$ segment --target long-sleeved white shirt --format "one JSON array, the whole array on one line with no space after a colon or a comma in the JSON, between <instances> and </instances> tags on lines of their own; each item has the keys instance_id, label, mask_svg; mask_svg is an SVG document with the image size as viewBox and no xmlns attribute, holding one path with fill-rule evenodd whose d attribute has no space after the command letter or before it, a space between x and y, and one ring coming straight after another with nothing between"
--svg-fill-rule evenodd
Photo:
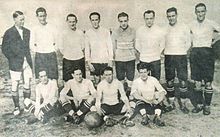
<instances>
[{"instance_id":1,"label":"long-sleeved white shirt","mask_svg":"<svg viewBox=\"0 0 220 137\"><path fill-rule=\"evenodd\" d=\"M189 49L191 45L190 30L188 26L187 26L183 23L177 23L173 26L169 25L167 28L166 34L165 37L165 45L164 54L167 55L186 55L188 50Z\"/></svg>"},{"instance_id":2,"label":"long-sleeved white shirt","mask_svg":"<svg viewBox=\"0 0 220 137\"><path fill-rule=\"evenodd\" d=\"M75 31L70 29L66 29L62 34L61 38L61 42L59 48L61 52L62 53L64 58L70 60L76 60L80 59L84 57L84 53L83 51L85 48L85 40L83 32L81 30L77 30L77 28Z\"/></svg>"},{"instance_id":3,"label":"long-sleeved white shirt","mask_svg":"<svg viewBox=\"0 0 220 137\"><path fill-rule=\"evenodd\" d=\"M80 102L84 99L88 99L91 95L95 98L96 94L96 91L94 87L92 82L91 81L87 79L83 79L81 83L78 82L74 79L70 79L65 85L61 92L60 91L60 96L65 97L69 91L71 89L74 99Z\"/></svg>"},{"instance_id":4,"label":"long-sleeved white shirt","mask_svg":"<svg viewBox=\"0 0 220 137\"><path fill-rule=\"evenodd\" d=\"M105 80L103 80L98 84L97 89L97 100L95 101L99 101L102 104L114 105L118 103L119 103L118 94L122 95L121 96L121 100L124 101L126 101L126 99L128 103L128 99L126 95L124 90L123 85L121 82L116 79L115 79L111 82L113 83L109 83ZM100 99L102 100L99 100Z\"/></svg>"},{"instance_id":5,"label":"long-sleeved white shirt","mask_svg":"<svg viewBox=\"0 0 220 137\"><path fill-rule=\"evenodd\" d=\"M92 29L90 29L87 31L86 32L86 38L85 53L85 57L86 61L91 61L91 63L107 63L112 60L113 60L113 47L110 35L110 33L107 29L100 27L96 30Z\"/></svg>"},{"instance_id":6,"label":"long-sleeved white shirt","mask_svg":"<svg viewBox=\"0 0 220 137\"><path fill-rule=\"evenodd\" d=\"M136 34L136 48L140 53L140 61L149 63L150 62L158 60L160 60L160 56L165 46L164 33L164 32L161 28L156 25L154 25L150 28L149 28L144 25L137 29Z\"/></svg>"},{"instance_id":7,"label":"long-sleeved white shirt","mask_svg":"<svg viewBox=\"0 0 220 137\"><path fill-rule=\"evenodd\" d=\"M55 80L51 80L49 79L48 83L46 85L41 83L39 83L36 87L36 104L35 109L36 107L35 111L38 112L39 112L40 108L43 107L49 103L50 104L53 106L58 99L58 91L57 82ZM41 99L42 97L43 99L43 103L40 103Z\"/></svg>"},{"instance_id":8,"label":"long-sleeved white shirt","mask_svg":"<svg viewBox=\"0 0 220 137\"><path fill-rule=\"evenodd\" d=\"M35 26L31 32L31 43L30 47L32 51L40 53L50 53L56 51L57 47L56 46L56 33L55 31L56 29L57 28L52 25L48 24L44 25L38 24L40 25Z\"/></svg>"},{"instance_id":9,"label":"long-sleeved white shirt","mask_svg":"<svg viewBox=\"0 0 220 137\"><path fill-rule=\"evenodd\" d=\"M151 103L152 103L155 98L155 93L158 92L164 92L165 94L167 93L165 89L164 89L156 78L149 76L148 75L148 79L145 81L143 81L140 77L133 81L132 87L131 90L131 95L137 94L141 96L146 100Z\"/></svg>"},{"instance_id":10,"label":"long-sleeved white shirt","mask_svg":"<svg viewBox=\"0 0 220 137\"><path fill-rule=\"evenodd\" d=\"M214 31L220 32L220 25L213 21L206 19L201 23L200 23L196 20L191 23L190 26L192 37L193 46L191 47L211 47L213 36Z\"/></svg>"}]
</instances>

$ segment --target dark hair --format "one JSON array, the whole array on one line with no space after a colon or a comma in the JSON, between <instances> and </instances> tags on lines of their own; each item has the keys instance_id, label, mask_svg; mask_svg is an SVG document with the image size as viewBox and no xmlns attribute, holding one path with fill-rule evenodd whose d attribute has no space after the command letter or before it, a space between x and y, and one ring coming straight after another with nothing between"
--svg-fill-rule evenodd
<instances>
[{"instance_id":1,"label":"dark hair","mask_svg":"<svg viewBox=\"0 0 220 137\"><path fill-rule=\"evenodd\" d=\"M43 67L40 67L38 73L39 76L40 72L45 71L47 75L47 69Z\"/></svg>"},{"instance_id":2,"label":"dark hair","mask_svg":"<svg viewBox=\"0 0 220 137\"><path fill-rule=\"evenodd\" d=\"M66 21L68 21L68 18L71 17L75 17L77 23L77 20L78 22L76 15L74 14L68 14L66 18Z\"/></svg>"},{"instance_id":3,"label":"dark hair","mask_svg":"<svg viewBox=\"0 0 220 137\"><path fill-rule=\"evenodd\" d=\"M89 18L91 21L91 16L96 15L97 15L100 20L100 14L97 12L92 12L91 14L90 12Z\"/></svg>"},{"instance_id":4,"label":"dark hair","mask_svg":"<svg viewBox=\"0 0 220 137\"><path fill-rule=\"evenodd\" d=\"M176 15L177 13L177 9L174 7L170 7L172 8L167 9L166 13L168 14L170 12L175 12Z\"/></svg>"},{"instance_id":5,"label":"dark hair","mask_svg":"<svg viewBox=\"0 0 220 137\"><path fill-rule=\"evenodd\" d=\"M13 18L16 18L20 15L24 15L23 12L19 11L15 11L13 14Z\"/></svg>"},{"instance_id":6,"label":"dark hair","mask_svg":"<svg viewBox=\"0 0 220 137\"><path fill-rule=\"evenodd\" d=\"M206 9L206 5L203 3L199 3L195 6L195 10L196 12L196 8L201 7L205 7L205 11Z\"/></svg>"},{"instance_id":7,"label":"dark hair","mask_svg":"<svg viewBox=\"0 0 220 137\"><path fill-rule=\"evenodd\" d=\"M139 73L140 69L145 69L150 70L150 68L147 64L143 63L138 63L137 65L137 69Z\"/></svg>"},{"instance_id":8,"label":"dark hair","mask_svg":"<svg viewBox=\"0 0 220 137\"><path fill-rule=\"evenodd\" d=\"M143 16L145 17L145 14L149 14L152 13L154 18L155 16L155 12L152 10L148 10L144 12Z\"/></svg>"},{"instance_id":9,"label":"dark hair","mask_svg":"<svg viewBox=\"0 0 220 137\"><path fill-rule=\"evenodd\" d=\"M74 74L76 70L80 70L82 73L82 71L81 69L78 65L74 67L72 73Z\"/></svg>"},{"instance_id":10,"label":"dark hair","mask_svg":"<svg viewBox=\"0 0 220 137\"><path fill-rule=\"evenodd\" d=\"M129 18L128 14L124 12L122 12L118 14L118 19L121 17L125 17Z\"/></svg>"},{"instance_id":11,"label":"dark hair","mask_svg":"<svg viewBox=\"0 0 220 137\"><path fill-rule=\"evenodd\" d=\"M45 14L47 14L46 9L42 7L40 7L36 10L36 14L38 17L38 13L41 12L45 12Z\"/></svg>"},{"instance_id":12,"label":"dark hair","mask_svg":"<svg viewBox=\"0 0 220 137\"><path fill-rule=\"evenodd\" d=\"M104 67L103 73L106 71L112 71L113 73L113 68L109 66L108 65L105 69Z\"/></svg>"}]
</instances>

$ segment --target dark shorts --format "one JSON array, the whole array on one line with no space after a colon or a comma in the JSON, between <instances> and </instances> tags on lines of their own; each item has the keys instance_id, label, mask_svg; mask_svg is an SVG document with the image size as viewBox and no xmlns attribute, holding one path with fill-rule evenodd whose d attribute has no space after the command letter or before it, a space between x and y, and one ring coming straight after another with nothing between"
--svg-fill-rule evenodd
<instances>
[{"instance_id":1,"label":"dark shorts","mask_svg":"<svg viewBox=\"0 0 220 137\"><path fill-rule=\"evenodd\" d=\"M114 105L102 104L101 105L102 112L106 115L112 114L117 115L121 114L122 109L124 105L124 103L122 102L119 103Z\"/></svg>"},{"instance_id":2,"label":"dark shorts","mask_svg":"<svg viewBox=\"0 0 220 137\"><path fill-rule=\"evenodd\" d=\"M161 70L161 64L160 60L156 60L158 61L155 61L148 63L140 61L140 63L146 64L148 67L149 69L150 67L151 75L152 76L158 79L159 80L160 80Z\"/></svg>"},{"instance_id":3,"label":"dark shorts","mask_svg":"<svg viewBox=\"0 0 220 137\"><path fill-rule=\"evenodd\" d=\"M119 61L115 61L116 69L116 76L119 81L124 80L126 76L129 81L133 81L135 73L135 60L131 60L133 61L124 61L126 62Z\"/></svg>"},{"instance_id":4,"label":"dark shorts","mask_svg":"<svg viewBox=\"0 0 220 137\"><path fill-rule=\"evenodd\" d=\"M214 53L212 48L203 47L201 48L192 48L192 50L190 54L190 59L191 75L191 79L196 81L200 81L204 80L206 82L211 82L213 81L215 60Z\"/></svg>"},{"instance_id":5,"label":"dark shorts","mask_svg":"<svg viewBox=\"0 0 220 137\"><path fill-rule=\"evenodd\" d=\"M147 114L151 115L155 114L155 109L162 109L162 106L158 104L159 105L153 105L155 104L152 105L140 100L139 99L136 103L135 111L140 111L141 109L145 109Z\"/></svg>"},{"instance_id":6,"label":"dark shorts","mask_svg":"<svg viewBox=\"0 0 220 137\"><path fill-rule=\"evenodd\" d=\"M165 55L165 76L167 81L169 81L174 79L176 75L176 71L177 73L177 78L181 80L186 81L187 79L188 74L187 71L187 56L185 55Z\"/></svg>"},{"instance_id":7,"label":"dark shorts","mask_svg":"<svg viewBox=\"0 0 220 137\"><path fill-rule=\"evenodd\" d=\"M68 80L73 78L71 74L73 73L75 68L77 67L81 69L83 78L87 77L86 76L85 67L85 60L86 59L82 58L78 60L68 60L64 58L63 61L63 79L64 81L68 81Z\"/></svg>"},{"instance_id":8,"label":"dark shorts","mask_svg":"<svg viewBox=\"0 0 220 137\"><path fill-rule=\"evenodd\" d=\"M104 69L109 65L106 63L92 63L92 64L95 69L95 71L89 73L92 75L99 76L103 75L103 73Z\"/></svg>"},{"instance_id":9,"label":"dark shorts","mask_svg":"<svg viewBox=\"0 0 220 137\"><path fill-rule=\"evenodd\" d=\"M58 71L57 56L55 52L51 52L53 53L36 53L35 58L35 77L38 78L39 78L39 72L41 68L42 70L42 68L46 70L48 78L53 79L58 79Z\"/></svg>"}]
</instances>

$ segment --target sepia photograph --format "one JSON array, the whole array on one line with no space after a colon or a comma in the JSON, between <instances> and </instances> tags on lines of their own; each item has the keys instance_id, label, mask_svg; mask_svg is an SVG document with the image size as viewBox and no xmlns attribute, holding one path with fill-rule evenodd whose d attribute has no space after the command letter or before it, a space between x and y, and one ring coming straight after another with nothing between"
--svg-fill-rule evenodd
<instances>
[{"instance_id":1,"label":"sepia photograph","mask_svg":"<svg viewBox=\"0 0 220 137\"><path fill-rule=\"evenodd\" d=\"M220 131L220 16L220 0L214 0L91 0L0 0L0 119L0 137L142 137L146 136L153 137L220 137Z\"/></svg>"}]
</instances>

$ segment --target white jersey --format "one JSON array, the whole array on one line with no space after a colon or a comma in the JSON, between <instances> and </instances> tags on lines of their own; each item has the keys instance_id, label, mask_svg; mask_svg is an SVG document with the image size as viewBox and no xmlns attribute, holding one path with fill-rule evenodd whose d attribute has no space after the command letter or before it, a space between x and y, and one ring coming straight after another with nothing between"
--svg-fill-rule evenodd
<instances>
[{"instance_id":1,"label":"white jersey","mask_svg":"<svg viewBox=\"0 0 220 137\"><path fill-rule=\"evenodd\" d=\"M206 19L201 23L200 23L196 20L191 23L190 26L191 31L192 35L193 47L208 47L210 48L212 44L213 35L214 31L220 32L220 25L213 21Z\"/></svg>"},{"instance_id":2,"label":"white jersey","mask_svg":"<svg viewBox=\"0 0 220 137\"><path fill-rule=\"evenodd\" d=\"M56 102L58 99L58 89L56 80L51 80L49 79L47 84L46 85L41 83L39 83L36 87L36 110L34 111L39 111L40 108L46 106L44 105L51 104L53 106ZM41 104L41 99L43 99L43 101Z\"/></svg>"},{"instance_id":3,"label":"white jersey","mask_svg":"<svg viewBox=\"0 0 220 137\"><path fill-rule=\"evenodd\" d=\"M136 41L135 45L136 49L140 52L140 61L149 63L155 61L160 60L160 56L162 51L163 51L165 45L164 36L164 31L161 30L161 28L155 25L154 25L150 28L149 28L145 26L141 26L141 27L137 29L136 34Z\"/></svg>"},{"instance_id":4,"label":"white jersey","mask_svg":"<svg viewBox=\"0 0 220 137\"><path fill-rule=\"evenodd\" d=\"M183 23L177 23L173 26L169 25L167 28L166 34L165 37L165 47L164 54L167 55L186 55L188 50L189 49L191 45L190 30L188 26L187 26Z\"/></svg>"},{"instance_id":5,"label":"white jersey","mask_svg":"<svg viewBox=\"0 0 220 137\"><path fill-rule=\"evenodd\" d=\"M90 61L93 63L107 63L112 60L113 60L113 47L110 35L110 32L106 29L101 27L96 30L92 29L90 29L87 31L86 32L86 36L85 57L86 61Z\"/></svg>"},{"instance_id":6,"label":"white jersey","mask_svg":"<svg viewBox=\"0 0 220 137\"><path fill-rule=\"evenodd\" d=\"M103 80L98 84L97 89L97 96L101 98L101 104L115 105L115 104L119 103L118 94L122 95L121 96L121 100L123 100L123 101L127 99L128 100L124 90L123 84L119 81L116 79L115 79L111 82L113 83L109 83L105 80Z\"/></svg>"},{"instance_id":7,"label":"white jersey","mask_svg":"<svg viewBox=\"0 0 220 137\"><path fill-rule=\"evenodd\" d=\"M80 102L84 99L88 99L91 95L95 97L96 93L96 91L94 87L92 82L91 81L87 79L83 79L81 83L78 82L74 79L70 79L65 85L60 94L60 96L66 96L70 89L72 92L73 96L76 100Z\"/></svg>"},{"instance_id":8,"label":"white jersey","mask_svg":"<svg viewBox=\"0 0 220 137\"><path fill-rule=\"evenodd\" d=\"M152 103L155 98L153 97L155 97L155 93L158 92L164 92L166 95L166 90L164 89L156 78L149 76L148 75L148 79L145 81L144 82L141 78L137 78L137 79L133 81L133 84L131 90L131 95L136 94L140 95L141 96L146 100L147 100L147 101ZM138 99L137 97L136 99Z\"/></svg>"}]
</instances>

